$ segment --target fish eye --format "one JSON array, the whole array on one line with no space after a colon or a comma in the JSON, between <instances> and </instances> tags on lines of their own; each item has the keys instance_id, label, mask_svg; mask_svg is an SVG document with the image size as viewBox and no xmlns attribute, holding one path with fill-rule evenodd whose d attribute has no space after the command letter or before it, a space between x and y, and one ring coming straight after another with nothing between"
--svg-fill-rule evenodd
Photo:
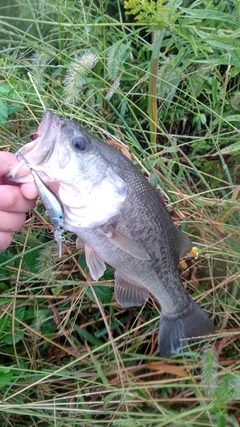
<instances>
[{"instance_id":1,"label":"fish eye","mask_svg":"<svg viewBox=\"0 0 240 427\"><path fill-rule=\"evenodd\" d=\"M87 142L85 138L84 137L80 138L82 137L78 137L74 139L73 138L72 143L73 147L80 151L84 151L87 147Z\"/></svg>"}]
</instances>

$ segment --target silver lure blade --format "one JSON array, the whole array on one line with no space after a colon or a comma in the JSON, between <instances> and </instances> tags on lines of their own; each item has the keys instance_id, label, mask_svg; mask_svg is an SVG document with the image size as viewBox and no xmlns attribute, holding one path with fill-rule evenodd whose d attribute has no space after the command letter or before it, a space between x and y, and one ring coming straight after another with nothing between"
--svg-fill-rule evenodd
<instances>
[{"instance_id":1,"label":"silver lure blade","mask_svg":"<svg viewBox=\"0 0 240 427\"><path fill-rule=\"evenodd\" d=\"M38 174L34 169L28 162L24 155L20 151L15 154L21 156L30 170L34 179L35 183L38 188L39 193L42 200L46 208L48 214L50 218L55 230L54 235L55 239L58 244L59 248L59 257L63 256L62 255L62 242L64 239L62 235L64 231L64 210L63 206L61 202L56 195L42 180Z\"/></svg>"}]
</instances>

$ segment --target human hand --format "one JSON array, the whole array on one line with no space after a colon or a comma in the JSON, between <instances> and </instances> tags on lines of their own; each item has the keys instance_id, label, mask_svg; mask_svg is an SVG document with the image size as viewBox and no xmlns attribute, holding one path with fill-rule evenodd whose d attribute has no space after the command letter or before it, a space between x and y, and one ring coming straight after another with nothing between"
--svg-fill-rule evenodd
<instances>
[{"instance_id":1,"label":"human hand","mask_svg":"<svg viewBox=\"0 0 240 427\"><path fill-rule=\"evenodd\" d=\"M14 232L18 231L24 224L26 219L26 215L25 213L31 210L35 207L35 202L38 195L37 189L34 183L21 184L21 186L11 185L4 176L18 163L17 157L14 154L0 151L0 252L6 249L10 245Z\"/></svg>"}]
</instances>

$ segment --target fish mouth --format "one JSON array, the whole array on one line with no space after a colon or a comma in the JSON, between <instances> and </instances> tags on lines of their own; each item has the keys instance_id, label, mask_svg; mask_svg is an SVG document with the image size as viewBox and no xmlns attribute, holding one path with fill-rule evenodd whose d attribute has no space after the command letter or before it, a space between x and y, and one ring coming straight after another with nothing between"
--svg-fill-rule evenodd
<instances>
[{"instance_id":1,"label":"fish mouth","mask_svg":"<svg viewBox=\"0 0 240 427\"><path fill-rule=\"evenodd\" d=\"M30 173L30 170L26 163L34 169L39 172L43 180L48 180L51 167L47 164L51 158L51 163L53 162L52 158L55 157L55 161L61 164L60 155L60 147L61 149L61 158L64 150L65 151L67 150L62 147L63 145L61 138L61 130L64 120L48 110L47 110L35 134L32 135L32 141L26 144L17 151L16 156L19 156L19 162L6 176L7 178L16 182L27 182L32 181L32 177ZM66 152L65 154L65 159L69 157ZM21 159L21 154L23 155L25 160Z\"/></svg>"},{"instance_id":2,"label":"fish mouth","mask_svg":"<svg viewBox=\"0 0 240 427\"><path fill-rule=\"evenodd\" d=\"M19 151L21 153L25 156L27 160L30 160L28 154L31 154L31 162L34 163L34 166L42 165L48 161L52 154L54 147L53 141L59 136L62 124L62 119L55 115L51 111L47 110L45 113L36 133L33 136L33 141L23 146Z\"/></svg>"}]
</instances>

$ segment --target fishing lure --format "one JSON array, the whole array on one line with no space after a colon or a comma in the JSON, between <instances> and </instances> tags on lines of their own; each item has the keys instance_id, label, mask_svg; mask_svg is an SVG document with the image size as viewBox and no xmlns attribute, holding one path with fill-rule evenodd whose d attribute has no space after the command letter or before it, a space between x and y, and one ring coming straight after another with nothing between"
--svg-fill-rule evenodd
<instances>
[{"instance_id":1,"label":"fishing lure","mask_svg":"<svg viewBox=\"0 0 240 427\"><path fill-rule=\"evenodd\" d=\"M64 239L62 235L64 231L64 210L63 206L61 202L54 192L45 184L38 174L32 167L28 162L24 155L20 151L16 153L16 154L21 156L30 170L33 177L41 198L45 206L52 223L55 230L54 233L54 237L59 247L59 257L63 256L62 255L62 242Z\"/></svg>"}]
</instances>

